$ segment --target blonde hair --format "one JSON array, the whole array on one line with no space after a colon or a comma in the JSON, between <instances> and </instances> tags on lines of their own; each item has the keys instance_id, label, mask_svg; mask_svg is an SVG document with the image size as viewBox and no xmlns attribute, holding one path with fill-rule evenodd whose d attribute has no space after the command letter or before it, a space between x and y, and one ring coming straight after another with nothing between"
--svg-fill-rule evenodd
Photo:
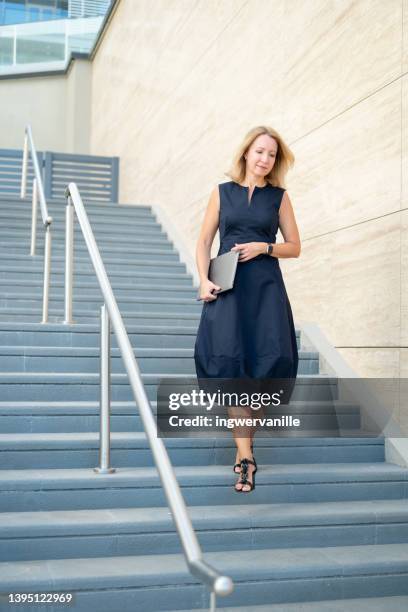
<instances>
[{"instance_id":1,"label":"blonde hair","mask_svg":"<svg viewBox=\"0 0 408 612\"><path fill-rule=\"evenodd\" d=\"M285 177L288 171L293 165L295 160L295 156L276 130L268 126L258 126L251 129L246 135L237 150L233 158L231 167L225 175L230 177L235 182L240 183L245 179L246 171L246 161L244 156L255 139L260 135L267 134L276 140L278 147L274 165L270 173L264 177L269 184L280 187L285 188Z\"/></svg>"}]
</instances>

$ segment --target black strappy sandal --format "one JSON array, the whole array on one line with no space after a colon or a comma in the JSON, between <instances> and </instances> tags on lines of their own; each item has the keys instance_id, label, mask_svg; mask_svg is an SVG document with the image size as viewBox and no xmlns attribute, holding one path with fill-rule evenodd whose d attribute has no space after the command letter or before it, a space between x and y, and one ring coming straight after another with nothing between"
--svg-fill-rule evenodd
<instances>
[{"instance_id":1,"label":"black strappy sandal","mask_svg":"<svg viewBox=\"0 0 408 612\"><path fill-rule=\"evenodd\" d=\"M235 484L234 489L237 493L248 493L252 492L255 488L255 474L257 470L256 462L254 457L253 461L249 459L245 458L241 462L241 478L236 484L242 484L243 486L247 485L251 487L249 490L237 489ZM252 482L247 479L248 473L248 464L253 465L255 469L253 470L252 475Z\"/></svg>"},{"instance_id":2,"label":"black strappy sandal","mask_svg":"<svg viewBox=\"0 0 408 612\"><path fill-rule=\"evenodd\" d=\"M233 466L233 471L235 474L239 474L241 470L241 463L239 462ZM253 444L251 444L251 452L253 455ZM239 469L239 471L236 471L237 466ZM255 460L254 456L253 459Z\"/></svg>"}]
</instances>

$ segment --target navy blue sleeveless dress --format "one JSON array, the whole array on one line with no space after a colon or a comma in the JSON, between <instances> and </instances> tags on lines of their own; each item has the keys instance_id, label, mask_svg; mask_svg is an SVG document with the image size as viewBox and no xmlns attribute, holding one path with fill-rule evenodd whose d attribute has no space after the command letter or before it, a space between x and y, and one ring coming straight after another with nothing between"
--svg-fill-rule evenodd
<instances>
[{"instance_id":1,"label":"navy blue sleeveless dress","mask_svg":"<svg viewBox=\"0 0 408 612\"><path fill-rule=\"evenodd\" d=\"M194 350L196 373L198 378L249 378L253 379L296 378L298 367L298 352L292 313L281 272L278 259L265 253L243 262L238 262L233 288L218 295L216 299L203 304ZM217 256L227 252L237 243L256 242L276 242L279 209L285 189L268 185L254 188L250 202L248 202L248 188L233 181L219 184L220 202L220 216L219 221L220 245Z\"/></svg>"}]
</instances>

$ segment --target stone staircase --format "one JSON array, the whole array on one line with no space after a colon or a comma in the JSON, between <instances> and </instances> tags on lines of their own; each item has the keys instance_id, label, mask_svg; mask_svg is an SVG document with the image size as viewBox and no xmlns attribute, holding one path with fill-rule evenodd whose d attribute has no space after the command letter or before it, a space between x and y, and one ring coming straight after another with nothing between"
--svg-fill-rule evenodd
<instances>
[{"instance_id":1,"label":"stone staircase","mask_svg":"<svg viewBox=\"0 0 408 612\"><path fill-rule=\"evenodd\" d=\"M9 604L7 593L74 593L73 611L208 611L209 591L188 572L113 334L112 339L112 465L118 469L114 475L97 475L99 439L99 309L102 299L81 233L77 226L75 248L74 325L63 325L64 202L49 201L53 224L50 324L41 325L42 279L42 240L39 232L37 257L29 257L30 216L29 203L5 198L0 200L0 594L0 610L62 610L62 604ZM232 439L172 438L165 442L207 562L234 579L236 587L231 595L217 601L218 609L239 612L289 611L408 610L408 470L384 461L384 439L358 436L359 406L339 403L335 411L349 437L257 437L253 448L259 466L255 491L248 495L233 492L235 448ZM154 411L157 386L161 378L195 376L193 350L202 304L197 302L191 277L148 206L131 207L85 203ZM299 385L321 378L318 401L304 401L294 394L293 411L306 417L311 428L323 423L333 388L318 371L318 353L303 350L299 330L297 335L300 352Z\"/></svg>"}]
</instances>

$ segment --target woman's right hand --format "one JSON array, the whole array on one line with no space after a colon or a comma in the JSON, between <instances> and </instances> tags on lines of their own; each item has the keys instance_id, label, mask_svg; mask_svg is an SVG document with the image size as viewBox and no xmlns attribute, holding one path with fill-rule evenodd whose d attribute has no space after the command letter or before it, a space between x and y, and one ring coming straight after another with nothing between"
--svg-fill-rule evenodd
<instances>
[{"instance_id":1,"label":"woman's right hand","mask_svg":"<svg viewBox=\"0 0 408 612\"><path fill-rule=\"evenodd\" d=\"M217 296L212 293L213 289L218 291L222 288L208 279L205 280L201 281L200 286L199 299L207 302L212 301L217 299Z\"/></svg>"}]
</instances>

